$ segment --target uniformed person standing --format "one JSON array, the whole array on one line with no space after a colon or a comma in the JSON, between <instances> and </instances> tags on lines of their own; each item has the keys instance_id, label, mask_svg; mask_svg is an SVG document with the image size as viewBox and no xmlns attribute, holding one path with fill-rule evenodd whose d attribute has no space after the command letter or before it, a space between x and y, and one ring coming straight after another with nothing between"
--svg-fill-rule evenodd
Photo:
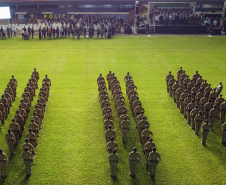
<instances>
[{"instance_id":1,"label":"uniformed person standing","mask_svg":"<svg viewBox=\"0 0 226 185\"><path fill-rule=\"evenodd\" d=\"M142 131L141 136L141 140L143 145L145 145L149 140L151 134L153 138L153 135L152 130L151 132L148 128L150 127L147 125L146 124L146 128Z\"/></svg>"},{"instance_id":2,"label":"uniformed person standing","mask_svg":"<svg viewBox=\"0 0 226 185\"><path fill-rule=\"evenodd\" d=\"M197 94L195 96L195 102L198 106L199 105L201 98L205 97L204 96L204 93L202 91L204 90L200 89L199 88L199 92L197 92Z\"/></svg>"},{"instance_id":3,"label":"uniformed person standing","mask_svg":"<svg viewBox=\"0 0 226 185\"><path fill-rule=\"evenodd\" d=\"M226 143L226 121L222 126L222 139L221 143L225 145Z\"/></svg>"},{"instance_id":4,"label":"uniformed person standing","mask_svg":"<svg viewBox=\"0 0 226 185\"><path fill-rule=\"evenodd\" d=\"M140 121L139 122L137 125L138 126L138 130L140 139L141 139L141 134L143 131L143 129L144 131L147 125L149 128L150 125L147 120L146 116L143 116L143 119Z\"/></svg>"},{"instance_id":5,"label":"uniformed person standing","mask_svg":"<svg viewBox=\"0 0 226 185\"><path fill-rule=\"evenodd\" d=\"M9 126L9 128L14 135L16 140L16 144L18 144L19 137L21 136L22 132L18 123L16 123L14 118L13 117L12 122Z\"/></svg>"},{"instance_id":6,"label":"uniformed person standing","mask_svg":"<svg viewBox=\"0 0 226 185\"><path fill-rule=\"evenodd\" d=\"M190 113L191 119L191 128L194 129L195 129L195 116L198 115L200 110L199 111L198 105L195 105L195 109L194 107Z\"/></svg>"},{"instance_id":7,"label":"uniformed person standing","mask_svg":"<svg viewBox=\"0 0 226 185\"><path fill-rule=\"evenodd\" d=\"M176 89L175 96L178 109L180 106L180 95L184 92L184 88L183 90L182 86L181 84L177 90Z\"/></svg>"},{"instance_id":8,"label":"uniformed person standing","mask_svg":"<svg viewBox=\"0 0 226 185\"><path fill-rule=\"evenodd\" d=\"M172 97L172 91L173 91L172 87L176 81L174 78L174 76L171 77L173 78L170 78L168 82L169 92L170 94L168 95Z\"/></svg>"},{"instance_id":9,"label":"uniformed person standing","mask_svg":"<svg viewBox=\"0 0 226 185\"><path fill-rule=\"evenodd\" d=\"M108 157L109 162L110 166L110 176L114 178L116 175L116 171L119 158L119 157L116 153L117 150L115 148L110 155Z\"/></svg>"},{"instance_id":10,"label":"uniformed person standing","mask_svg":"<svg viewBox=\"0 0 226 185\"><path fill-rule=\"evenodd\" d=\"M104 120L104 122L103 126L106 132L106 130L110 127L108 126L112 126L113 129L113 120L110 119L110 116L107 116L107 119Z\"/></svg>"},{"instance_id":11,"label":"uniformed person standing","mask_svg":"<svg viewBox=\"0 0 226 185\"><path fill-rule=\"evenodd\" d=\"M216 99L214 104L216 105L219 112L220 114L220 104L224 102L224 98L222 96L224 95L220 94L220 95L221 96ZM218 114L218 116L219 116L219 115Z\"/></svg>"},{"instance_id":12,"label":"uniformed person standing","mask_svg":"<svg viewBox=\"0 0 226 185\"><path fill-rule=\"evenodd\" d=\"M32 155L35 155L36 153L32 144L30 142L29 144L29 139L27 139L29 138L25 139L25 143L23 145L23 150L26 148L28 148L28 151L32 153Z\"/></svg>"},{"instance_id":13,"label":"uniformed person standing","mask_svg":"<svg viewBox=\"0 0 226 185\"><path fill-rule=\"evenodd\" d=\"M185 97L186 99L188 95L186 90L185 89L183 94L182 92L179 99L180 103L180 113L184 114L184 103L183 103L185 99Z\"/></svg>"},{"instance_id":14,"label":"uniformed person standing","mask_svg":"<svg viewBox=\"0 0 226 185\"><path fill-rule=\"evenodd\" d=\"M197 70L195 74L194 74L192 79L193 79L195 83L197 80L200 76L198 73L199 72Z\"/></svg>"},{"instance_id":15,"label":"uniformed person standing","mask_svg":"<svg viewBox=\"0 0 226 185\"><path fill-rule=\"evenodd\" d=\"M109 140L111 141L107 143L107 150L110 155L112 153L114 149L117 150L118 149L118 145L116 141L115 142L113 137Z\"/></svg>"},{"instance_id":16,"label":"uniformed person standing","mask_svg":"<svg viewBox=\"0 0 226 185\"><path fill-rule=\"evenodd\" d=\"M203 124L202 129L202 133L203 137L202 138L202 142L200 142L204 145L206 145L206 141L209 131L210 133L211 125L209 125L209 121L207 119L205 124Z\"/></svg>"},{"instance_id":17,"label":"uniformed person standing","mask_svg":"<svg viewBox=\"0 0 226 185\"><path fill-rule=\"evenodd\" d=\"M190 103L187 104L186 109L187 123L191 124L191 111L195 108L195 104L193 98Z\"/></svg>"},{"instance_id":18,"label":"uniformed person standing","mask_svg":"<svg viewBox=\"0 0 226 185\"><path fill-rule=\"evenodd\" d=\"M169 73L166 77L166 82L167 88L167 92L169 92L169 88L168 84L169 80L174 76L172 74L171 76L171 71L169 71Z\"/></svg>"},{"instance_id":19,"label":"uniformed person standing","mask_svg":"<svg viewBox=\"0 0 226 185\"><path fill-rule=\"evenodd\" d=\"M199 111L199 114L195 116L194 121L195 119L195 134L198 135L201 127L201 125L203 121L203 115L201 111Z\"/></svg>"},{"instance_id":20,"label":"uniformed person standing","mask_svg":"<svg viewBox=\"0 0 226 185\"><path fill-rule=\"evenodd\" d=\"M126 115L123 121L122 121L120 125L122 136L122 142L125 143L127 142L127 136L130 129L130 124L131 126L130 120L127 119L127 117Z\"/></svg>"},{"instance_id":21,"label":"uniformed person standing","mask_svg":"<svg viewBox=\"0 0 226 185\"><path fill-rule=\"evenodd\" d=\"M0 150L0 173L2 178L5 178L9 175L7 174L6 173L6 167L8 162L8 158L6 154L2 152L4 151L1 149Z\"/></svg>"},{"instance_id":22,"label":"uniformed person standing","mask_svg":"<svg viewBox=\"0 0 226 185\"><path fill-rule=\"evenodd\" d=\"M215 102L215 101L218 97L218 93L216 92L216 88L214 88L212 92L210 93L209 100L210 98L213 103Z\"/></svg>"},{"instance_id":23,"label":"uniformed person standing","mask_svg":"<svg viewBox=\"0 0 226 185\"><path fill-rule=\"evenodd\" d=\"M225 121L226 107L226 100L224 100L224 102L220 104L221 120L221 123L224 123Z\"/></svg>"},{"instance_id":24,"label":"uniformed person standing","mask_svg":"<svg viewBox=\"0 0 226 185\"><path fill-rule=\"evenodd\" d=\"M219 82L219 86L217 87L216 91L218 94L218 95L222 92L223 88L222 82Z\"/></svg>"},{"instance_id":25,"label":"uniformed person standing","mask_svg":"<svg viewBox=\"0 0 226 185\"><path fill-rule=\"evenodd\" d=\"M213 108L213 105L210 99L209 100L207 103L206 102L203 108L204 112L204 116L205 120L209 119L209 113L212 108Z\"/></svg>"},{"instance_id":26,"label":"uniformed person standing","mask_svg":"<svg viewBox=\"0 0 226 185\"><path fill-rule=\"evenodd\" d=\"M211 127L212 131L213 129L213 127L214 123L218 117L219 116L219 112L216 105L215 104L211 110L210 109L209 115L209 119Z\"/></svg>"},{"instance_id":27,"label":"uniformed person standing","mask_svg":"<svg viewBox=\"0 0 226 185\"><path fill-rule=\"evenodd\" d=\"M132 77L129 73L128 71L127 74L124 78L124 80L126 83L128 79L131 78L132 80Z\"/></svg>"},{"instance_id":28,"label":"uniformed person standing","mask_svg":"<svg viewBox=\"0 0 226 185\"><path fill-rule=\"evenodd\" d=\"M8 145L10 154L11 156L15 154L14 149L15 149L16 139L14 135L9 128L8 133L9 134L6 134L5 138Z\"/></svg>"},{"instance_id":29,"label":"uniformed person standing","mask_svg":"<svg viewBox=\"0 0 226 185\"><path fill-rule=\"evenodd\" d=\"M179 84L179 83L177 80L176 82L172 87L172 91L173 101L176 102L176 93L175 95L176 90L180 87Z\"/></svg>"},{"instance_id":30,"label":"uniformed person standing","mask_svg":"<svg viewBox=\"0 0 226 185\"><path fill-rule=\"evenodd\" d=\"M37 82L39 79L39 72L35 70L37 69L35 67L34 70L32 73L33 76L36 80L37 78Z\"/></svg>"},{"instance_id":31,"label":"uniformed person standing","mask_svg":"<svg viewBox=\"0 0 226 185\"><path fill-rule=\"evenodd\" d=\"M114 139L116 136L115 132L112 128L112 125L109 125L109 128L105 131L105 135L106 143L110 142L110 140L113 136Z\"/></svg>"},{"instance_id":32,"label":"uniformed person standing","mask_svg":"<svg viewBox=\"0 0 226 185\"><path fill-rule=\"evenodd\" d=\"M161 155L157 152L156 151L156 147L154 147L152 153L151 151L148 158L149 164L149 175L153 177L155 176L156 169L157 165L161 159L160 156Z\"/></svg>"},{"instance_id":33,"label":"uniformed person standing","mask_svg":"<svg viewBox=\"0 0 226 185\"><path fill-rule=\"evenodd\" d=\"M140 160L140 156L137 152L137 148L135 147L134 146L133 150L129 155L130 170L130 175L131 177L135 177L136 166Z\"/></svg>"},{"instance_id":34,"label":"uniformed person standing","mask_svg":"<svg viewBox=\"0 0 226 185\"><path fill-rule=\"evenodd\" d=\"M29 176L32 174L31 169L31 167L33 163L33 157L32 153L28 151L28 148L25 148L24 151L23 155L22 153L22 158L24 162L26 170L26 175Z\"/></svg>"},{"instance_id":35,"label":"uniformed person standing","mask_svg":"<svg viewBox=\"0 0 226 185\"><path fill-rule=\"evenodd\" d=\"M28 138L30 143L31 143L33 147L37 146L38 145L37 141L37 137L36 136L32 131L33 130L29 129L29 132L26 136L26 138Z\"/></svg>"},{"instance_id":36,"label":"uniformed person standing","mask_svg":"<svg viewBox=\"0 0 226 185\"><path fill-rule=\"evenodd\" d=\"M144 148L143 146L143 150L145 155L145 163L147 167L149 164L148 158L150 153L151 151L152 153L152 151L155 146L155 145L152 141L154 140L151 138L149 138L149 141L145 143Z\"/></svg>"},{"instance_id":37,"label":"uniformed person standing","mask_svg":"<svg viewBox=\"0 0 226 185\"><path fill-rule=\"evenodd\" d=\"M183 71L182 67L180 67L180 68L177 72L177 80L179 80L180 75L185 72Z\"/></svg>"}]
</instances>

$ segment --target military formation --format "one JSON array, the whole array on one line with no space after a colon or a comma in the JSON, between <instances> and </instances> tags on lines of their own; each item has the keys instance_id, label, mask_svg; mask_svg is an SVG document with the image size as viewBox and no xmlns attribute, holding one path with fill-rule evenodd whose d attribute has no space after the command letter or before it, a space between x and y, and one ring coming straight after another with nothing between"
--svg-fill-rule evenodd
<instances>
[{"instance_id":1,"label":"military formation","mask_svg":"<svg viewBox=\"0 0 226 185\"><path fill-rule=\"evenodd\" d=\"M125 76L124 80L126 83L126 92L128 96L130 102L130 106L135 119L137 123L138 132L142 143L144 147L144 152L147 157L146 163L149 170L149 175L155 176L155 172L157 164L160 160L160 155L156 152L156 148L149 134L153 135L151 131L147 129L151 126L149 124L145 115L144 114L144 110L139 99L138 94L135 89L137 89L133 82L132 78L129 73ZM119 156L116 153L118 149L118 145L116 141L114 141L116 134L114 130L114 118L110 104L110 99L107 90L106 83L104 78L101 73L97 80L99 95L99 99L103 116L104 124L105 136L107 151L109 154L110 174L111 178L116 176L117 165L119 160ZM115 107L119 122L119 126L121 131L122 138L122 142L126 145L128 138L128 134L130 130L131 126L131 121L128 115L128 111L125 102L125 98L121 89L120 83L118 79L111 71L107 74L108 88L111 92L114 101ZM130 176L135 178L136 172L136 167L140 160L140 155L137 151L137 147L134 147L128 158L130 166Z\"/></svg>"},{"instance_id":2,"label":"military formation","mask_svg":"<svg viewBox=\"0 0 226 185\"><path fill-rule=\"evenodd\" d=\"M147 122L147 117L144 115L145 111L139 98L137 91L137 86L135 85L131 75L130 76L129 71L126 76L125 75L124 80L126 84L126 92L129 100L130 106L134 119L136 122L136 127L138 130L139 137L142 145L143 147L143 151L145 155L145 163L147 167L149 170L149 175L151 176L155 176L156 169L157 165L161 159L160 154L156 151L156 147L152 140L153 134L151 130L149 130L150 125L148 121Z\"/></svg>"},{"instance_id":3,"label":"military formation","mask_svg":"<svg viewBox=\"0 0 226 185\"><path fill-rule=\"evenodd\" d=\"M47 75L46 75L44 79L42 81L42 86L39 93L37 102L34 107L33 115L31 119L31 122L28 127L28 132L26 136L25 143L24 142L23 147L24 153L22 154L22 158L24 162L26 171L26 175L29 176L32 174L31 169L31 168L33 164L33 158L36 153L34 149L38 144L38 137L40 137L39 132L42 128L41 126L43 122L42 121L44 117L44 114L46 110L47 102L49 97L49 93L51 84L51 80L49 79Z\"/></svg>"},{"instance_id":4,"label":"military formation","mask_svg":"<svg viewBox=\"0 0 226 185\"><path fill-rule=\"evenodd\" d=\"M167 91L180 110L180 114L181 112L189 125L190 124L192 129L195 130L195 134L199 136L200 129L202 134L202 144L206 146L206 142L208 133L214 129L214 125L219 118L222 124L222 139L221 143L225 145L226 135L226 125L225 121L226 105L226 101L221 93L223 88L222 82L219 82L218 86L214 88L210 87L212 86L206 82L198 72L198 70L190 79L181 66L177 73L177 77L173 76L170 71L166 78Z\"/></svg>"},{"instance_id":5,"label":"military formation","mask_svg":"<svg viewBox=\"0 0 226 185\"><path fill-rule=\"evenodd\" d=\"M26 175L29 176L32 174L31 169L32 164L33 166L33 157L36 153L34 148L38 145L37 139L39 136L39 131L42 127L41 128L42 121L44 117L44 113L46 109L47 104L46 103L48 100L50 87L51 85L51 80L46 76L42 82L42 86L39 93L37 102L34 109L32 119L31 117L31 122L28 127L28 132L26 135L25 143L23 145L23 149L24 153L22 154L22 158L24 162L26 170ZM39 74L35 67L31 77L24 90L21 101L20 100L19 108L16 112L9 126L8 132L5 137L7 143L9 148L10 157L13 157L15 148L18 144L20 138L21 138L28 115L34 96L36 96L35 91L38 87ZM6 177L7 176L6 171L6 165L8 163L8 159L6 155L5 155L1 149L0 154L0 162L1 176ZM17 86L16 78L12 81L15 81ZM6 157L4 159L4 154ZM2 158L4 160L1 160L1 156ZM6 163L2 165L1 163Z\"/></svg>"},{"instance_id":6,"label":"military formation","mask_svg":"<svg viewBox=\"0 0 226 185\"><path fill-rule=\"evenodd\" d=\"M0 129L1 131L1 126L4 124L5 120L10 112L10 107L14 104L12 104L15 100L17 95L16 90L18 85L16 80L13 75L12 77L7 85L7 86L0 100Z\"/></svg>"}]
</instances>

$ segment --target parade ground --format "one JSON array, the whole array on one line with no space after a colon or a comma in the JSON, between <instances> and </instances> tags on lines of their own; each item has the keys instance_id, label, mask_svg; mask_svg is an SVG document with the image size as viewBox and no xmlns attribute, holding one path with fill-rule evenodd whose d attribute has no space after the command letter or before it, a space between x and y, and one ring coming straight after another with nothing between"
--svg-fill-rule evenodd
<instances>
[{"instance_id":1,"label":"parade ground","mask_svg":"<svg viewBox=\"0 0 226 185\"><path fill-rule=\"evenodd\" d=\"M226 99L226 37L190 36L115 36L111 39L91 39L83 37L79 40L70 38L51 40L38 40L37 36L32 40L24 40L20 37L15 37L5 40L0 40L0 91L2 95L12 75L18 80L17 97L0 132L0 147L9 157L9 150L5 138L10 123L18 107L23 91L35 67L40 74L39 88L43 79L47 73L52 83L50 90L50 94L37 147L32 168L32 175L28 178L26 177L25 168L22 158L23 151L22 147L27 133L35 103L40 89L37 89L25 127L23 134L16 149L15 154L8 164L7 169L8 177L4 180L0 178L0 184L6 185L27 184L57 184L61 185L70 184L104 185L115 184L142 184L170 185L181 184L226 184L225 174L226 170L226 147L220 143L222 134L221 127L222 125L218 119L214 126L214 131L209 133L205 147L201 143L201 131L198 137L183 117L176 105L166 91L166 75L171 71L175 76L181 66L190 77L197 71L210 83L212 88L218 85L221 80L224 86L222 93ZM116 133L116 141L119 146L117 153L120 157L115 180L109 176L110 170L104 132L102 114L98 94L97 77L102 73L107 84L106 75L111 70L120 81L131 121L131 128L126 145L121 142L122 137L111 91L108 90L114 115L114 129ZM148 170L145 165L145 159L136 127L125 91L124 76L129 72L132 77L150 125L150 129L153 133L153 140L162 159L157 167L156 175L154 179L148 175ZM141 160L137 167L137 173L135 178L130 178L128 156L133 147L137 147L137 151L141 156Z\"/></svg>"}]
</instances>

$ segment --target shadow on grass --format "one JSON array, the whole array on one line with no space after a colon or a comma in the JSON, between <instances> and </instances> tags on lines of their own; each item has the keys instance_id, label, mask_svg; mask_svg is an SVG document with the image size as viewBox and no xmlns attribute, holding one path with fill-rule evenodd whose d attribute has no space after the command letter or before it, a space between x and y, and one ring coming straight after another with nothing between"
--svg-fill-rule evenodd
<instances>
[{"instance_id":1,"label":"shadow on grass","mask_svg":"<svg viewBox=\"0 0 226 185\"><path fill-rule=\"evenodd\" d=\"M224 145L220 142L222 139L222 124L218 119L216 122L215 120L213 131L212 131L208 134L207 143L206 141L206 146L205 148L215 155L223 162L225 161L226 153L225 154L226 149Z\"/></svg>"},{"instance_id":2,"label":"shadow on grass","mask_svg":"<svg viewBox=\"0 0 226 185\"><path fill-rule=\"evenodd\" d=\"M0 177L0 184L3 184L5 181L7 177L5 178Z\"/></svg>"},{"instance_id":3,"label":"shadow on grass","mask_svg":"<svg viewBox=\"0 0 226 185\"><path fill-rule=\"evenodd\" d=\"M21 184L25 184L29 183L29 180L31 176L24 175L26 176L24 178L21 182Z\"/></svg>"}]
</instances>

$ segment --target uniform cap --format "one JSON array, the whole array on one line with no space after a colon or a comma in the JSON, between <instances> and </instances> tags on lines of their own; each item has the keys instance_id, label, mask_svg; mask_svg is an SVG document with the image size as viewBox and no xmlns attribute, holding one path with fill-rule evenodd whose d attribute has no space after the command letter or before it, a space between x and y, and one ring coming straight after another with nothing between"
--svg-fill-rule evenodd
<instances>
[{"instance_id":1,"label":"uniform cap","mask_svg":"<svg viewBox=\"0 0 226 185\"><path fill-rule=\"evenodd\" d=\"M137 150L136 146L135 148L134 146L133 151L136 152Z\"/></svg>"}]
</instances>

